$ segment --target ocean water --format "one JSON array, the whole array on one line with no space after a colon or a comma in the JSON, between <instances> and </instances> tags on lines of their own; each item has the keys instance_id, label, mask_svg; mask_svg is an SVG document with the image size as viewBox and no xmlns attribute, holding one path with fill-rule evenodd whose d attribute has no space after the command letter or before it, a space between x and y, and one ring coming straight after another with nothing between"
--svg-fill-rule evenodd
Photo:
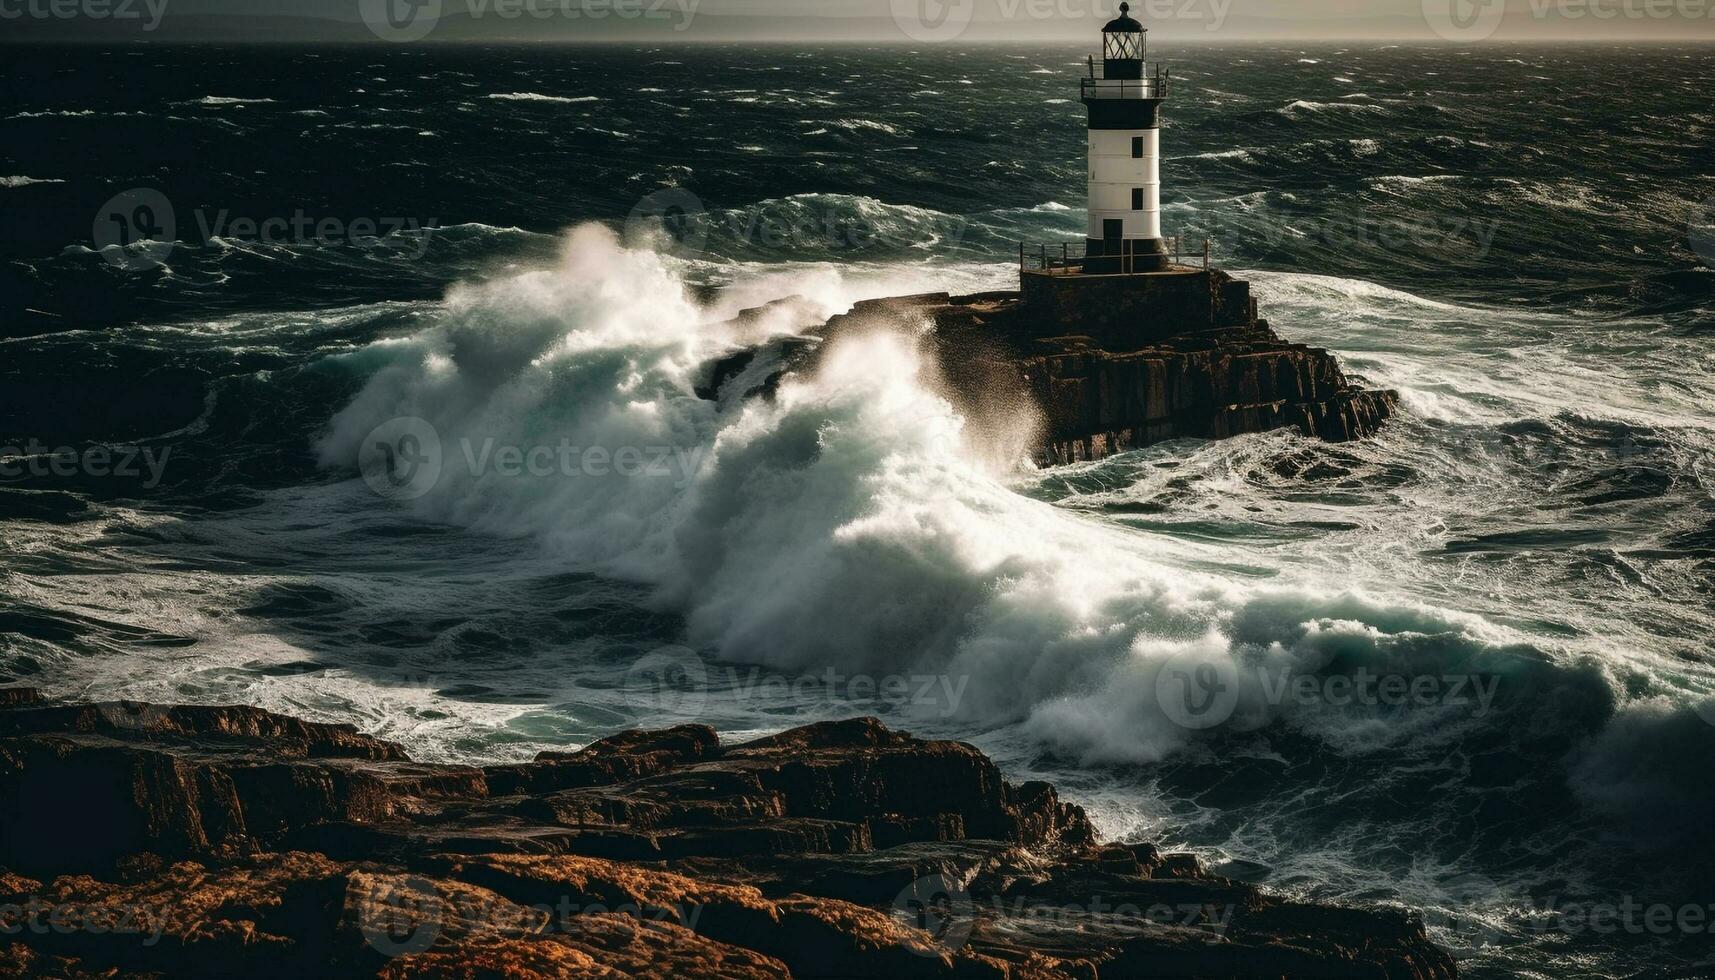
<instances>
[{"instance_id":1,"label":"ocean water","mask_svg":"<svg viewBox=\"0 0 1715 980\"><path fill-rule=\"evenodd\" d=\"M1038 472L1018 462L1029 413L961 418L907 324L843 343L769 400L697 396L716 357L764 343L752 380L779 354L773 339L872 296L1012 286L1019 243L1078 239L1084 177L1079 48L405 48L10 48L0 100L0 198L7 215L0 291L0 678L74 696L245 703L361 726L434 760L514 760L626 728L700 719L735 737L865 712L921 734L972 740L1016 777L1054 780L1111 834L1195 849L1225 872L1306 897L1416 908L1472 977L1694 976L1713 968L1705 916L1715 899L1715 394L1714 63L1705 48L1196 47L1166 52L1177 80L1163 140L1166 225L1256 285L1267 317L1290 339L1335 349L1349 370L1402 394L1402 412L1375 441L1334 447L1286 434L1166 444L1092 465ZM429 482L393 486L365 455L380 435L397 448L439 441ZM738 311L790 296L774 315L733 322ZM1380 697L1381 677L1419 685L1412 697Z\"/></svg>"}]
</instances>

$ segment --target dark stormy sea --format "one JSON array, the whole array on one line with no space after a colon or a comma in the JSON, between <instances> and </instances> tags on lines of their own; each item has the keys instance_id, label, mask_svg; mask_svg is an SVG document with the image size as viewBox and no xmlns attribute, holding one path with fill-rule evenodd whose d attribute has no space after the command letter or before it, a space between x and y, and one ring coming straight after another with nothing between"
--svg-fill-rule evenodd
<instances>
[{"instance_id":1,"label":"dark stormy sea","mask_svg":"<svg viewBox=\"0 0 1715 980\"><path fill-rule=\"evenodd\" d=\"M711 359L878 295L1010 288L1019 245L1081 238L1084 172L1079 48L8 47L1 93L0 679L72 696L250 704L361 726L432 760L512 760L634 726L698 719L736 736L857 713L982 746L1015 777L1049 778L1090 809L1106 834L1196 849L1225 873L1309 897L1415 908L1473 977L1706 976L1715 885L1715 228L1715 62L1706 48L1196 47L1165 52L1176 80L1163 140L1165 223L1254 284L1268 318L1290 339L1335 349L1349 370L1401 394L1401 413L1375 441L1332 447L1290 434L1169 443L1093 465L1039 472L1019 462L1030 418L961 419L905 324L846 344L767 400L698 398ZM412 484L359 464L380 440L410 455ZM796 294L792 311L728 324L737 311ZM1224 695L1217 725L1175 701Z\"/></svg>"}]
</instances>

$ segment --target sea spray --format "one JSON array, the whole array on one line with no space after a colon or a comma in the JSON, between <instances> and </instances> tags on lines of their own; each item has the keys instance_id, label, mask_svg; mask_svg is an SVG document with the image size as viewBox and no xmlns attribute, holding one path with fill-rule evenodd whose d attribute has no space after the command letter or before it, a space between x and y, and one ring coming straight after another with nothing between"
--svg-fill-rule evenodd
<instances>
[{"instance_id":1,"label":"sea spray","mask_svg":"<svg viewBox=\"0 0 1715 980\"><path fill-rule=\"evenodd\" d=\"M951 634L957 658L996 661L952 697L915 679L946 671L912 641L886 657L915 665L882 673L709 662L706 721L731 740L814 720L877 713L893 727L980 743L1013 777L1050 779L1116 836L1190 847L1274 888L1427 911L1435 938L1473 952L1461 976L1707 974L1708 937L1614 944L1532 927L1553 894L1563 903L1704 900L1712 894L1707 829L1715 696L1709 317L1715 277L1702 221L1713 61L1692 47L1628 46L1568 54L1390 47L1319 52L1197 45L1174 53L1194 94L1177 102L1164 221L1252 282L1276 327L1404 396L1404 410L1376 441L1330 447L1285 435L1172 444L1035 476L967 466L1006 493L974 519L991 535L1017 534L1026 570L1057 561L1084 578L976 578L955 560L940 566L979 595L934 617L906 577L872 595ZM81 448L176 432L162 485L142 496L108 482L3 487L4 670L59 695L262 705L395 738L420 760L515 761L672 718L628 702L621 679L653 649L682 644L695 581L673 594L684 515L613 546L637 568L630 583L592 574L604 552L564 536L586 517L626 512L548 492L561 479L488 475L476 512L449 526L450 498L385 503L352 475L345 449L318 473L302 451L356 392L402 365L429 413L467 421L476 446L558 446L564 424L483 428L424 380L425 343L449 325L446 284L558 267L553 229L588 216L617 219L659 186L693 187L711 214L707 246L636 288L721 285L697 329L797 292L808 298L738 327L738 345L815 325L856 298L1012 288L1019 244L1083 238L1082 110L1061 97L1084 64L1050 51L822 47L813 58L763 58L740 44L648 54L623 47L247 51L239 75L278 105L216 105L184 81L221 74L222 53L181 46L56 51L77 77L111 81L70 93L61 73L18 73L12 124L67 156L15 168L0 193L23 210L10 336L0 362L18 437ZM142 180L180 207L455 218L416 260L391 245L179 246L159 274L120 276L89 247L93 204ZM1499 678L1492 707L1300 703L1290 686L1214 726L1148 738L1170 705L1201 726L1227 705L1219 659L1279 690L1272 644L1309 656L1291 683L1371 673ZM1158 567L1182 596L1211 581L1216 595L1179 624L1105 599L1128 572L1110 550ZM1093 529L1103 546L1068 559L1018 496ZM257 172L256 144L295 136L338 156ZM744 413L749 377L732 383L688 448L707 447ZM756 654L735 642L726 655L747 662L804 641L759 630ZM867 698L828 670L847 680L911 679L899 698ZM1378 110L1275 111L1294 100L1374 103ZM1081 645L1090 663L1061 678L1051 649ZM124 160L111 159L116 127L148 129ZM722 77L759 90L748 105L707 90ZM1367 230L1415 227L1449 231L1400 244ZM1504 215L1491 245L1451 229ZM842 606L818 597L821 633L843 631ZM136 95L132 112L99 104L115 84ZM523 89L588 103L483 98ZM968 447L994 413L983 411L957 431ZM613 498L659 495L649 476ZM765 154L734 133L768 127ZM1664 120L1682 120L1687 139L1663 140Z\"/></svg>"},{"instance_id":2,"label":"sea spray","mask_svg":"<svg viewBox=\"0 0 1715 980\"><path fill-rule=\"evenodd\" d=\"M488 467L450 467L433 490L407 504L422 517L536 542L582 570L648 584L662 607L683 615L690 644L722 660L788 671L937 672L969 682L955 708L959 718L981 725L1019 724L1043 745L1090 762L1152 761L1280 721L1350 751L1446 736L1450 723L1481 724L1457 702L1402 713L1396 704L1283 697L1285 678L1364 669L1389 676L1477 674L1490 700L1511 657L1509 632L1480 620L1405 603L1279 584L1250 587L1191 569L1209 550L1181 540L1116 530L1016 493L1010 474L970 446L968 422L942 393L918 323L905 321L832 341L815 370L786 377L772 399L709 402L693 393L705 363L740 340L719 315L692 302L670 261L647 249L626 248L605 230L588 226L571 233L558 265L454 292L439 323L413 338L385 342L352 357L381 361L367 385L333 420L318 447L326 465L346 465L366 434L402 414L424 419L445 439L471 445L673 446L702 460L683 480L649 480L612 474L520 480ZM824 269L794 281L776 272L766 288L740 285L747 300L812 293L811 306L839 310L843 285ZM1219 695L1221 717L1212 725L1175 707L1176 695Z\"/></svg>"}]
</instances>

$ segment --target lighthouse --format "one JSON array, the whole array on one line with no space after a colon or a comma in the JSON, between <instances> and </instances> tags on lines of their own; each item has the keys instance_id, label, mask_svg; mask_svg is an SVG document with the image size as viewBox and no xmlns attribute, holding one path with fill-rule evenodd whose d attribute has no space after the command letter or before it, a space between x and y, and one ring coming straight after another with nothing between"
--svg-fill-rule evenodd
<instances>
[{"instance_id":1,"label":"lighthouse","mask_svg":"<svg viewBox=\"0 0 1715 980\"><path fill-rule=\"evenodd\" d=\"M1048 324L1070 336L1106 336L1114 343L1141 343L1192 323L1221 326L1251 322L1255 310L1245 285L1212 268L1210 242L1202 242L1200 267L1183 260L1188 254L1180 237L1163 236L1160 179L1160 123L1171 77L1163 66L1147 62L1147 32L1122 2L1118 17L1103 26L1101 60L1090 57L1087 75L1080 80L1081 100L1087 111L1088 196L1085 241L1018 245L1021 307L1034 323Z\"/></svg>"},{"instance_id":2,"label":"lighthouse","mask_svg":"<svg viewBox=\"0 0 1715 980\"><path fill-rule=\"evenodd\" d=\"M1158 65L1151 71L1147 63L1147 29L1129 15L1129 3L1120 4L1120 16L1104 26L1100 69L1091 57L1088 77L1081 80L1081 100L1088 109L1088 218L1085 273L1128 273L1162 271L1168 266L1160 213L1160 108L1166 96L1166 76Z\"/></svg>"}]
</instances>

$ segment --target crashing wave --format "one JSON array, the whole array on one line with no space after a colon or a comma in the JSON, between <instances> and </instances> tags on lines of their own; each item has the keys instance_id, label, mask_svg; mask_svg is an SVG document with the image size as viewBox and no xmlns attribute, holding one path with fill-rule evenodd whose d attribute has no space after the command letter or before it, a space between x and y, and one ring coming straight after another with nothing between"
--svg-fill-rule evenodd
<instances>
[{"instance_id":1,"label":"crashing wave","mask_svg":"<svg viewBox=\"0 0 1715 980\"><path fill-rule=\"evenodd\" d=\"M1212 574L1220 549L1190 540L1119 531L1014 492L1010 476L971 446L970 425L938 392L937 366L918 349L911 324L843 340L825 352L815 373L788 377L769 400L708 401L696 395L705 365L743 340L734 327L710 325L735 310L703 309L660 254L623 248L609 231L587 226L572 234L558 267L459 289L433 330L352 354L375 369L364 390L333 418L317 452L326 466L346 466L376 427L402 415L426 419L446 445L672 445L696 462L658 480L514 480L449 464L439 484L409 506L420 518L536 541L578 568L651 586L660 602L684 617L690 642L718 658L810 673L831 666L850 672L932 671L969 680L955 715L978 726L1014 725L1036 743L1090 763L1133 763L1211 751L1212 739L1275 726L1317 740L1339 755L1457 742L1488 722L1450 708L1406 715L1375 708L1282 702L1273 679L1357 670L1420 676L1449 670L1548 684L1556 669L1520 633L1484 618L1287 579L1263 584ZM1188 726L1175 708L1179 680L1208 675L1233 692L1226 736ZM819 315L843 309L851 294L836 274L819 283L779 278L728 303L805 293ZM1350 281L1323 280L1313 288L1356 298L1367 294L1435 309L1435 303ZM1616 697L1593 673L1588 680L1604 699ZM1593 761L1589 785L1603 784L1605 769Z\"/></svg>"}]
</instances>

